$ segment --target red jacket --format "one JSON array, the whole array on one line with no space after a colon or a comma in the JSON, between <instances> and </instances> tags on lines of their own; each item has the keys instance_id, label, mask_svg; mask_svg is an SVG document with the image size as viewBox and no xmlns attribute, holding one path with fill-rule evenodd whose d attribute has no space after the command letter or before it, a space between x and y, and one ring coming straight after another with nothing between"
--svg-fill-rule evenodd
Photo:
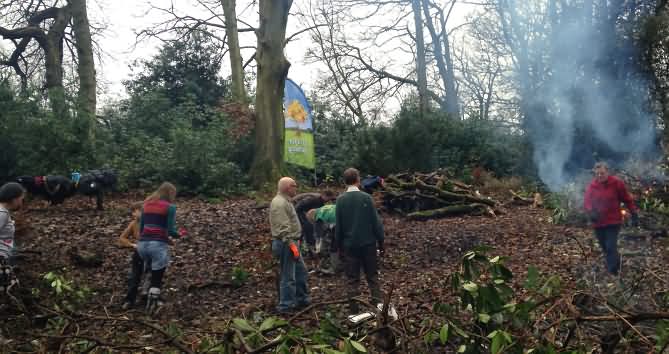
<instances>
[{"instance_id":1,"label":"red jacket","mask_svg":"<svg viewBox=\"0 0 669 354\"><path fill-rule=\"evenodd\" d=\"M593 226L597 228L609 225L617 225L622 224L622 217L619 203L624 202L627 207L633 213L637 212L637 208L632 198L628 192L623 182L618 178L613 176L609 176L607 181L603 183L599 182L596 178L590 183L586 190L584 200L584 207L586 212L590 213L594 211L598 217Z\"/></svg>"}]
</instances>

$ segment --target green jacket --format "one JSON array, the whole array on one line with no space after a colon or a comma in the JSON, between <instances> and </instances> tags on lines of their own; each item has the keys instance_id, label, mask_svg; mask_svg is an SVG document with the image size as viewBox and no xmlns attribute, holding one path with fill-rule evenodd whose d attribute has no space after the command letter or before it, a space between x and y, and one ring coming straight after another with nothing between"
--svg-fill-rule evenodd
<instances>
[{"instance_id":1,"label":"green jacket","mask_svg":"<svg viewBox=\"0 0 669 354\"><path fill-rule=\"evenodd\" d=\"M336 205L332 204L328 204L321 207L317 209L314 219L317 221L321 221L327 224L336 224Z\"/></svg>"},{"instance_id":2,"label":"green jacket","mask_svg":"<svg viewBox=\"0 0 669 354\"><path fill-rule=\"evenodd\" d=\"M360 191L354 187L349 187L348 191L337 199L336 206L336 242L339 247L349 248L359 248L375 244L383 244L384 238L384 233L382 223L374 205L372 197L368 194Z\"/></svg>"}]
</instances>

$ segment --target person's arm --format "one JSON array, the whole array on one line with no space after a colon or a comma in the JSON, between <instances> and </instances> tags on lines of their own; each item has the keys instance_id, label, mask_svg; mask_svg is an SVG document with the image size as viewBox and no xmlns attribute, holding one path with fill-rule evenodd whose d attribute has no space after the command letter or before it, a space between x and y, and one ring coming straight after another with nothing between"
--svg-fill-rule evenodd
<instances>
[{"instance_id":1,"label":"person's arm","mask_svg":"<svg viewBox=\"0 0 669 354\"><path fill-rule=\"evenodd\" d=\"M5 226L9 221L10 217L9 212L5 212L3 211L1 212L0 213L0 229L4 228Z\"/></svg>"},{"instance_id":2,"label":"person's arm","mask_svg":"<svg viewBox=\"0 0 669 354\"><path fill-rule=\"evenodd\" d=\"M383 248L384 238L384 233L382 221L374 205L373 197L369 197L371 203L370 206L371 217L373 228L374 235L380 248Z\"/></svg>"},{"instance_id":3,"label":"person's arm","mask_svg":"<svg viewBox=\"0 0 669 354\"><path fill-rule=\"evenodd\" d=\"M136 223L136 221L132 221L125 229L121 235L120 236L118 241L119 241L120 246L130 248L136 248L136 244L130 241L129 237L130 237L131 233L133 233L134 226Z\"/></svg>"},{"instance_id":4,"label":"person's arm","mask_svg":"<svg viewBox=\"0 0 669 354\"><path fill-rule=\"evenodd\" d=\"M638 213L638 209L632 197L628 192L624 182L620 181L618 187L618 192L620 200L622 200L625 204L632 214L634 214Z\"/></svg>"},{"instance_id":5,"label":"person's arm","mask_svg":"<svg viewBox=\"0 0 669 354\"><path fill-rule=\"evenodd\" d=\"M584 196L584 207L586 215L590 222L595 223L598 221L599 217L598 211L593 209L592 198L592 185L588 185Z\"/></svg>"},{"instance_id":6,"label":"person's arm","mask_svg":"<svg viewBox=\"0 0 669 354\"><path fill-rule=\"evenodd\" d=\"M139 226L139 231L140 237L144 229L144 212L143 209L140 215Z\"/></svg>"},{"instance_id":7,"label":"person's arm","mask_svg":"<svg viewBox=\"0 0 669 354\"><path fill-rule=\"evenodd\" d=\"M169 206L168 211L168 222L167 229L168 235L177 238L181 236L178 231L176 227L176 206L172 204L172 205Z\"/></svg>"},{"instance_id":8,"label":"person's arm","mask_svg":"<svg viewBox=\"0 0 669 354\"><path fill-rule=\"evenodd\" d=\"M587 214L592 212L592 194L591 187L592 186L588 185L585 192L584 197L584 208Z\"/></svg>"},{"instance_id":9,"label":"person's arm","mask_svg":"<svg viewBox=\"0 0 669 354\"><path fill-rule=\"evenodd\" d=\"M340 251L343 250L343 240L344 236L343 227L343 212L340 201L341 197L336 200L335 218L336 222L335 223L335 238L334 242L336 249Z\"/></svg>"}]
</instances>

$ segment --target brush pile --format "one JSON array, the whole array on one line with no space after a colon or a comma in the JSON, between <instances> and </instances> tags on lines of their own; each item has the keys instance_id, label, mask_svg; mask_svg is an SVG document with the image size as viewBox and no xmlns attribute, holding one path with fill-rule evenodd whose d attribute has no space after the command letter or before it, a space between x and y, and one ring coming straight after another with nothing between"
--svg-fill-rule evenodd
<instances>
[{"instance_id":1,"label":"brush pile","mask_svg":"<svg viewBox=\"0 0 669 354\"><path fill-rule=\"evenodd\" d=\"M450 178L440 170L429 173L403 173L391 175L385 178L384 189L377 192L377 201L380 195L381 204L388 212L395 212L414 220L423 220L448 216L468 214L475 215L487 215L494 216L501 211L498 209L499 203L491 198L483 196L471 186Z\"/></svg>"}]
</instances>

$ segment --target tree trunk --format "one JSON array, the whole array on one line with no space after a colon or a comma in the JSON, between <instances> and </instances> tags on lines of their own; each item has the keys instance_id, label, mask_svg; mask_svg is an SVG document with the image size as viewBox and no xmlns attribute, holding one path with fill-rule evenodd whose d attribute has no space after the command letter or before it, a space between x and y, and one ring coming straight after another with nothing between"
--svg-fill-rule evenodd
<instances>
[{"instance_id":1,"label":"tree trunk","mask_svg":"<svg viewBox=\"0 0 669 354\"><path fill-rule=\"evenodd\" d=\"M425 46L424 42L423 27L423 23L421 13L421 4L422 0L412 0L412 6L413 10L416 34L416 66L419 100L419 111L421 116L427 111L429 103L428 98L426 64Z\"/></svg>"},{"instance_id":2,"label":"tree trunk","mask_svg":"<svg viewBox=\"0 0 669 354\"><path fill-rule=\"evenodd\" d=\"M265 188L271 185L281 176L284 165L283 158L284 131L283 102L284 86L290 65L283 53L288 13L292 4L292 0L260 0L259 7L260 24L257 33L258 42L256 60L258 64L256 102L255 108L257 113L255 155L250 174L255 188Z\"/></svg>"},{"instance_id":3,"label":"tree trunk","mask_svg":"<svg viewBox=\"0 0 669 354\"><path fill-rule=\"evenodd\" d=\"M64 31L68 24L71 18L71 14L69 5L62 8L58 9L53 23L49 29L46 40L40 43L45 53L46 85L45 86L53 112L59 117L66 117L68 113L63 82L63 45Z\"/></svg>"},{"instance_id":4,"label":"tree trunk","mask_svg":"<svg viewBox=\"0 0 669 354\"><path fill-rule=\"evenodd\" d=\"M95 121L96 105L96 75L91 35L89 22L87 17L86 0L70 0L70 4L72 8L73 28L75 38L78 60L79 91L78 94L77 116L82 126L89 128L85 132L88 138L92 138L92 128Z\"/></svg>"},{"instance_id":5,"label":"tree trunk","mask_svg":"<svg viewBox=\"0 0 669 354\"><path fill-rule=\"evenodd\" d=\"M428 1L422 1L423 11L424 11L425 23L431 36L434 55L441 79L445 89L448 87L447 77L447 73L446 64L445 65L441 42L438 34L434 26L432 18L430 14ZM442 100L442 104L441 107L442 111L446 111L446 100Z\"/></svg>"},{"instance_id":6,"label":"tree trunk","mask_svg":"<svg viewBox=\"0 0 669 354\"><path fill-rule=\"evenodd\" d=\"M244 72L238 36L236 12L236 0L221 0L221 4L224 12L226 32L228 48L230 56L231 68L231 83L233 100L238 103L246 103L247 99L244 82Z\"/></svg>"},{"instance_id":7,"label":"tree trunk","mask_svg":"<svg viewBox=\"0 0 669 354\"><path fill-rule=\"evenodd\" d=\"M444 98L442 102L442 110L448 113L454 118L459 118L460 114L455 82L455 78L450 50L450 46L446 26L447 21L442 12L439 13L442 33L440 36L435 27L430 13L428 0L424 0L422 5L425 18L425 23L431 36L433 49L436 62L445 92Z\"/></svg>"},{"instance_id":8,"label":"tree trunk","mask_svg":"<svg viewBox=\"0 0 669 354\"><path fill-rule=\"evenodd\" d=\"M443 26L442 27L442 37L444 48L444 53L443 57L446 62L447 73L446 80L446 95L445 99L446 103L446 112L456 119L460 119L460 112L455 80L455 76L453 68L453 63L450 51L450 45L448 32L446 28L446 20L442 19Z\"/></svg>"}]
</instances>

